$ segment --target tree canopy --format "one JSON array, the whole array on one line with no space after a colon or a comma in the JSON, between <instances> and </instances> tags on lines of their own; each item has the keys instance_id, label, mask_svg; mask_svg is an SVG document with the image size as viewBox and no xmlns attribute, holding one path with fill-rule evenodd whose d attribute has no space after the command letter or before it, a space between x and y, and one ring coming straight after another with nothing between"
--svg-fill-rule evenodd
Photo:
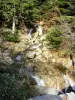
<instances>
[{"instance_id":1,"label":"tree canopy","mask_svg":"<svg viewBox=\"0 0 75 100\"><path fill-rule=\"evenodd\" d=\"M13 19L14 16L17 24L19 23L19 21L23 20L27 22L28 21L32 21L32 22L37 20L38 18L39 20L43 18L43 13L41 12L45 12L52 9L53 11L56 6L57 6L61 13L62 14L71 15L75 15L75 11L74 13L75 8L74 4L75 4L74 0L0 0L0 16L1 14L0 18L0 22L4 21L5 22L11 23Z\"/></svg>"}]
</instances>

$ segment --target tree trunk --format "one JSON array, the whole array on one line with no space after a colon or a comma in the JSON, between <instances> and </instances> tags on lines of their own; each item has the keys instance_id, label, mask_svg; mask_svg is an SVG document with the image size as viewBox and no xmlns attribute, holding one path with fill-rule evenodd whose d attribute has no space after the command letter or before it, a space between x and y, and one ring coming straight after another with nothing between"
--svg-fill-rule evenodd
<instances>
[{"instance_id":1,"label":"tree trunk","mask_svg":"<svg viewBox=\"0 0 75 100\"><path fill-rule=\"evenodd\" d=\"M15 31L15 17L13 17L12 29L12 32L14 35Z\"/></svg>"}]
</instances>

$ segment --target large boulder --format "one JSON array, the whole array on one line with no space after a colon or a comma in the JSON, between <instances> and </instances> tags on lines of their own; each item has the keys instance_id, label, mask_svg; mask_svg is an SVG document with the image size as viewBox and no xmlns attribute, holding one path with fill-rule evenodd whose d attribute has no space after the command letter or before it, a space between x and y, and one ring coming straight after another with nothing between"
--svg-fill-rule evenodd
<instances>
[{"instance_id":1,"label":"large boulder","mask_svg":"<svg viewBox=\"0 0 75 100\"><path fill-rule=\"evenodd\" d=\"M43 96L39 96L28 99L29 100L62 100L61 97L54 95L41 95Z\"/></svg>"},{"instance_id":2,"label":"large boulder","mask_svg":"<svg viewBox=\"0 0 75 100\"><path fill-rule=\"evenodd\" d=\"M75 100L75 93L71 92L66 94L68 95L68 100Z\"/></svg>"},{"instance_id":3,"label":"large boulder","mask_svg":"<svg viewBox=\"0 0 75 100\"><path fill-rule=\"evenodd\" d=\"M67 95L65 94L61 94L60 96L62 99L63 100L67 100Z\"/></svg>"},{"instance_id":4,"label":"large boulder","mask_svg":"<svg viewBox=\"0 0 75 100\"><path fill-rule=\"evenodd\" d=\"M39 91L40 95L45 94L47 94L58 95L58 91L54 88L52 88L44 86L38 86L34 87L37 88L35 89Z\"/></svg>"}]
</instances>

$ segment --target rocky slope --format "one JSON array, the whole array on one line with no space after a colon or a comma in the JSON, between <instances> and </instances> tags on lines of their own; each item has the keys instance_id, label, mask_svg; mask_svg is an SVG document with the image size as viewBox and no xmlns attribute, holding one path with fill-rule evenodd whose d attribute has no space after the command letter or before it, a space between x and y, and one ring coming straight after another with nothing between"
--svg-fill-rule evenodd
<instances>
[{"instance_id":1,"label":"rocky slope","mask_svg":"<svg viewBox=\"0 0 75 100\"><path fill-rule=\"evenodd\" d=\"M68 88L70 86L74 89L71 89L75 91L75 72L73 68L72 61L69 56L63 56L65 55L64 50L58 50L60 51L55 50L51 50L46 47L45 45L45 41L43 41L46 37L46 35L41 35L41 37L37 37L36 39L32 38L30 39L27 35L23 34L19 34L20 38L20 42L18 43L8 42L4 42L1 40L2 43L0 51L0 56L1 54L0 60L1 58L0 62L2 70L11 70L10 65L8 68L8 65L14 64L15 61L19 63L20 63L19 68L19 75L23 75L23 73L26 73L25 75L26 75L32 78L33 79L31 83L30 81L31 86L36 88L37 85L42 87L43 86L47 88L43 90L41 90L40 94L44 94L44 93L48 94L52 94L52 92L50 92L51 88L55 88L56 91L57 89L57 95L59 91L60 92L62 93L63 89ZM7 69L6 66L3 66L3 64L5 64L7 65ZM41 87L38 87L38 91L40 88ZM49 88L50 88L50 90L46 89ZM23 66L23 67L20 66L24 65ZM12 68L15 69L15 67ZM74 56L73 57L75 60ZM7 71L10 72L12 71ZM44 91L46 90L47 92ZM27 73L26 72L27 70ZM54 92L53 93L54 95Z\"/></svg>"},{"instance_id":2,"label":"rocky slope","mask_svg":"<svg viewBox=\"0 0 75 100\"><path fill-rule=\"evenodd\" d=\"M15 78L17 76L21 78L23 78L17 82L17 86L19 85L24 87L25 81L26 79L28 82L29 88L31 88L32 89L28 91L31 91L32 96L42 95L49 94L57 95L59 94L62 99L65 100L71 100L71 94L74 99L75 97L75 93L74 95L75 89L75 65L73 67L73 62L74 61L75 64L75 59L75 54L73 54L73 60L71 58L68 54L68 51L65 49L69 48L70 41L64 41L61 45L61 48L56 50L57 49L52 49L48 48L47 44L46 37L47 34L40 32L43 34L39 34L40 31L38 29L37 31L33 37L29 37L25 32L25 34L21 34L21 32L19 32L19 38L20 42L16 43L12 42L4 41L2 37L0 39L0 72L3 73L10 73L15 74ZM75 19L72 19L72 21L69 22L68 18L67 21L67 22L63 20L61 21L62 18L59 18L61 19L55 17L55 19L51 21L59 23L58 26L60 25L60 29L62 29L63 27L63 30L62 30L68 38L69 39L72 35L70 34L69 36L69 32L70 33L74 32L73 27L74 29L73 24L74 24L73 21ZM71 43L72 41L74 47L74 37L73 39L73 42L71 39ZM37 96L35 99L34 98L30 100L36 100L37 100ZM45 26L46 25L42 26L44 28ZM73 37L75 36L74 35L73 33ZM74 50L74 48L73 47L73 52ZM40 97L38 98L43 98L41 97ZM59 99L58 99L56 100L61 100ZM71 25L72 22L72 26ZM35 92L36 90L36 94ZM67 93L67 97L66 95ZM74 100L73 98L72 100ZM69 24L66 24L67 23ZM62 28L61 27L62 25ZM68 93L69 92L71 93Z\"/></svg>"}]
</instances>

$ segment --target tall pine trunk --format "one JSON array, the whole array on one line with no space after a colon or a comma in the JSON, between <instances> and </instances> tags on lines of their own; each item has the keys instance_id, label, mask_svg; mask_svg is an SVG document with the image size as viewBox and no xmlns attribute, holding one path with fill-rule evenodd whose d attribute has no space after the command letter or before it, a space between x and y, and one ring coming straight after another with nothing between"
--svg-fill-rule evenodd
<instances>
[{"instance_id":1,"label":"tall pine trunk","mask_svg":"<svg viewBox=\"0 0 75 100\"><path fill-rule=\"evenodd\" d=\"M12 28L12 32L14 35L15 31L15 17L13 17Z\"/></svg>"}]
</instances>

